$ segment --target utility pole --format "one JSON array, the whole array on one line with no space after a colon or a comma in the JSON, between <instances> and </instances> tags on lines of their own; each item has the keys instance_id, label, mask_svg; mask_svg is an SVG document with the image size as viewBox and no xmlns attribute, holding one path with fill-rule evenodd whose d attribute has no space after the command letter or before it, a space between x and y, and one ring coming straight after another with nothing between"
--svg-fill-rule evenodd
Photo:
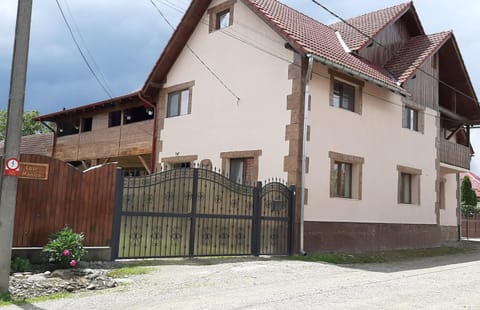
<instances>
[{"instance_id":1,"label":"utility pole","mask_svg":"<svg viewBox=\"0 0 480 310\"><path fill-rule=\"evenodd\" d=\"M21 135L23 123L23 116L25 92L27 68L30 30L32 7L32 0L19 0L18 3L15 36L9 97L7 126L1 170L0 195L0 294L8 292L11 255L12 247L17 190L17 176L5 176L5 165L6 159L11 158L18 159L20 154Z\"/></svg>"}]
</instances>

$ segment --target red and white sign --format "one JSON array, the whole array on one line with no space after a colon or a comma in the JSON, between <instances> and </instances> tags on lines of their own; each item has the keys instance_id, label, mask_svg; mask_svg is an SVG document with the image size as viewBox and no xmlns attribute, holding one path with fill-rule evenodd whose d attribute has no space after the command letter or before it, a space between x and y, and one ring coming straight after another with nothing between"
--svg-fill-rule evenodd
<instances>
[{"instance_id":1,"label":"red and white sign","mask_svg":"<svg viewBox=\"0 0 480 310\"><path fill-rule=\"evenodd\" d=\"M6 161L5 174L7 176L18 176L20 171L20 164L18 159L14 158L10 158Z\"/></svg>"}]
</instances>

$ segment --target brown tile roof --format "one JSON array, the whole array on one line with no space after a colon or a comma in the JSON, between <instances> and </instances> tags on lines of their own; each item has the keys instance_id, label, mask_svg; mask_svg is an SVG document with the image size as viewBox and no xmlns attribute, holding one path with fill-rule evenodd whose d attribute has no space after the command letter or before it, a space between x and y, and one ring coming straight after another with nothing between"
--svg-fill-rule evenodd
<instances>
[{"instance_id":1,"label":"brown tile roof","mask_svg":"<svg viewBox=\"0 0 480 310\"><path fill-rule=\"evenodd\" d=\"M22 154L34 154L38 155L51 156L51 150L53 143L53 133L48 133L46 134L40 134L25 136L21 137L21 141L20 152ZM0 152L4 153L3 152L4 146L4 141L0 141Z\"/></svg>"},{"instance_id":2,"label":"brown tile roof","mask_svg":"<svg viewBox=\"0 0 480 310\"><path fill-rule=\"evenodd\" d=\"M443 45L452 35L452 31L448 31L430 35L423 35L412 38L407 44L398 51L397 55L392 58L385 66L387 70L391 73L402 83L406 82L417 70L424 62L429 57Z\"/></svg>"},{"instance_id":3,"label":"brown tile roof","mask_svg":"<svg viewBox=\"0 0 480 310\"><path fill-rule=\"evenodd\" d=\"M298 50L306 54L311 53L333 63L343 66L365 75L373 79L387 84L400 90L394 79L389 74L386 70L367 61L361 59L352 54L345 51L336 35L335 30L275 0L243 0L246 4L272 27Z\"/></svg>"},{"instance_id":4,"label":"brown tile roof","mask_svg":"<svg viewBox=\"0 0 480 310\"><path fill-rule=\"evenodd\" d=\"M350 24L354 26L370 37L373 37L404 14L413 6L411 2L408 2L366 14L346 20L348 24ZM352 50L359 50L369 42L369 38L362 34L358 31L345 23L340 21L329 26L340 32L345 42L350 48Z\"/></svg>"}]
</instances>

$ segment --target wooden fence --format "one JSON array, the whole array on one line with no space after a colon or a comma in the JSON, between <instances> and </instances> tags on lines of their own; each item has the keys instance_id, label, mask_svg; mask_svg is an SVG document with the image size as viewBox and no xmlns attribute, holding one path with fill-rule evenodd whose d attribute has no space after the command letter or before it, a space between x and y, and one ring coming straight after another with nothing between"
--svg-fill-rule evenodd
<instances>
[{"instance_id":1,"label":"wooden fence","mask_svg":"<svg viewBox=\"0 0 480 310\"><path fill-rule=\"evenodd\" d=\"M461 225L462 229L462 237L469 238L480 238L480 215L476 215L471 217L466 217L462 214L462 221Z\"/></svg>"},{"instance_id":2,"label":"wooden fence","mask_svg":"<svg viewBox=\"0 0 480 310\"><path fill-rule=\"evenodd\" d=\"M45 245L50 234L67 226L71 227L75 232L84 232L86 236L84 246L111 246L113 211L114 211L117 170L116 164L111 164L96 168L84 173L59 160L39 155L22 155L20 162L41 163L48 164L48 179L44 180L19 178L18 186L13 247L39 247Z\"/></svg>"}]
</instances>

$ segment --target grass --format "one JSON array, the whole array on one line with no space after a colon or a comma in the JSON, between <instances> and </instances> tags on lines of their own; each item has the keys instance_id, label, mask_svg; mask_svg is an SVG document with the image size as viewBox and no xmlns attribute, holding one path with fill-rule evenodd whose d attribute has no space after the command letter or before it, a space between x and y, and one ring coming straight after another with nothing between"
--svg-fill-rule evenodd
<instances>
[{"instance_id":1,"label":"grass","mask_svg":"<svg viewBox=\"0 0 480 310\"><path fill-rule=\"evenodd\" d=\"M22 305L51 300L61 299L66 298L72 296L72 293L58 293L49 295L23 299L17 299L13 297L9 294L0 295L0 307L14 304L17 305Z\"/></svg>"},{"instance_id":2,"label":"grass","mask_svg":"<svg viewBox=\"0 0 480 310\"><path fill-rule=\"evenodd\" d=\"M297 255L291 257L288 259L315 262L324 262L336 264L355 264L378 263L394 262L399 261L411 260L421 258L432 257L457 254L470 252L473 249L468 245L462 245L464 246L448 247L443 247L423 249L399 250L359 253L314 253L303 256Z\"/></svg>"},{"instance_id":3,"label":"grass","mask_svg":"<svg viewBox=\"0 0 480 310\"><path fill-rule=\"evenodd\" d=\"M122 267L118 269L113 270L107 273L107 276L114 278L120 278L135 275L147 274L153 271L154 269L152 268L140 266L125 266L127 267Z\"/></svg>"}]
</instances>

